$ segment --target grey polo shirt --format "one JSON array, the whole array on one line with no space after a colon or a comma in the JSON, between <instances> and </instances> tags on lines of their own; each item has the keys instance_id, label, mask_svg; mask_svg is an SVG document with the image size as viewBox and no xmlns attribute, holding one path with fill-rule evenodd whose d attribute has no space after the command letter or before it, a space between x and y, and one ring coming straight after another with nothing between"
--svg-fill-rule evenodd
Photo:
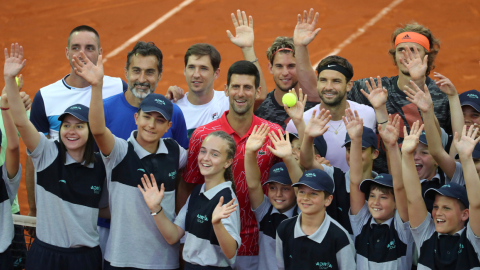
<instances>
[{"instance_id":1,"label":"grey polo shirt","mask_svg":"<svg viewBox=\"0 0 480 270\"><path fill-rule=\"evenodd\" d=\"M12 179L8 178L6 167L3 164L2 169L2 180L0 180L0 253L3 253L11 244L14 237L14 228L12 216L11 208L16 196L18 190L21 177L21 165L19 168L17 173Z\"/></svg>"},{"instance_id":2,"label":"grey polo shirt","mask_svg":"<svg viewBox=\"0 0 480 270\"><path fill-rule=\"evenodd\" d=\"M464 177L462 164L461 163L456 161L456 166L454 174L452 177L452 179L448 179L450 178L446 177L446 184L450 183L451 182L456 183L460 185L465 186L465 182Z\"/></svg>"}]
</instances>

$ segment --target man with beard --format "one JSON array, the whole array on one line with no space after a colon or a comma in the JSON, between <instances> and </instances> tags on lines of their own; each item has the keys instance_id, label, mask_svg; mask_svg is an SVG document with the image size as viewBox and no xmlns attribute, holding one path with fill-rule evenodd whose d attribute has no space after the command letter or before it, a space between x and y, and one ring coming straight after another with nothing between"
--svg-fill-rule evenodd
<instances>
[{"instance_id":1,"label":"man with beard","mask_svg":"<svg viewBox=\"0 0 480 270\"><path fill-rule=\"evenodd\" d=\"M317 96L321 99L322 103L304 112L304 120L306 124L310 119L314 110L318 113L323 109L330 111L331 119L329 123L329 128L323 136L328 146L327 152L325 158L329 161L332 166L339 168L346 172L350 169L346 161L346 148L343 146L347 132L346 128L342 119L345 114L345 110L349 108L353 111L357 111L365 126L375 131L376 124L375 113L372 108L352 101L347 101L347 94L353 83L351 80L353 76L353 67L345 58L338 56L328 56L321 61L316 69L318 76L318 80L316 88L318 92ZM297 69L304 71L298 73L298 79L300 83L308 80L315 73L311 67L307 46L315 37L318 33L320 29L315 29L319 14L315 14L312 8L307 16L306 10L302 20L299 16L294 34L294 42L297 49ZM293 133L298 133L291 119L287 126L286 131Z\"/></svg>"}]
</instances>

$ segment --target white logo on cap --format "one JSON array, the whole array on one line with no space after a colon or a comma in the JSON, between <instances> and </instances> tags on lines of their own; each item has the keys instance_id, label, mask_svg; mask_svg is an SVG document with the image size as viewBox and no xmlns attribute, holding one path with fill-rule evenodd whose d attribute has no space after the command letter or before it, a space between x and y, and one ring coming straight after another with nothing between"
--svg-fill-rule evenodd
<instances>
[{"instance_id":1,"label":"white logo on cap","mask_svg":"<svg viewBox=\"0 0 480 270\"><path fill-rule=\"evenodd\" d=\"M81 107L75 106L70 107L71 110L81 110Z\"/></svg>"},{"instance_id":2,"label":"white logo on cap","mask_svg":"<svg viewBox=\"0 0 480 270\"><path fill-rule=\"evenodd\" d=\"M316 174L314 173L306 173L305 176L308 177L316 177Z\"/></svg>"},{"instance_id":3,"label":"white logo on cap","mask_svg":"<svg viewBox=\"0 0 480 270\"><path fill-rule=\"evenodd\" d=\"M283 168L279 167L281 168L277 168L273 170L274 173L278 173L279 172L284 171Z\"/></svg>"},{"instance_id":4,"label":"white logo on cap","mask_svg":"<svg viewBox=\"0 0 480 270\"><path fill-rule=\"evenodd\" d=\"M155 99L155 103L156 102L161 105L165 105L165 102L164 101L159 99Z\"/></svg>"},{"instance_id":5,"label":"white logo on cap","mask_svg":"<svg viewBox=\"0 0 480 270\"><path fill-rule=\"evenodd\" d=\"M478 99L478 96L475 94L468 94L466 95L470 98L474 98Z\"/></svg>"},{"instance_id":6,"label":"white logo on cap","mask_svg":"<svg viewBox=\"0 0 480 270\"><path fill-rule=\"evenodd\" d=\"M374 178L377 179L383 178L383 175L378 175L378 176Z\"/></svg>"}]
</instances>

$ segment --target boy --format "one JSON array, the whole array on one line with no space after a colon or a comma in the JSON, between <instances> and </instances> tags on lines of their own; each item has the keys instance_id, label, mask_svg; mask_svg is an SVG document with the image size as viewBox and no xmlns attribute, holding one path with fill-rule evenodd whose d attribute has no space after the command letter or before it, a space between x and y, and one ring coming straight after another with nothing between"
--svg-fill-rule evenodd
<instances>
[{"instance_id":1,"label":"boy","mask_svg":"<svg viewBox=\"0 0 480 270\"><path fill-rule=\"evenodd\" d=\"M297 204L302 212L298 217L291 218L284 221L277 227L276 248L277 265L279 270L288 269L355 269L355 251L353 243L348 233L339 223L334 220L326 213L326 209L330 204L333 198L332 194L335 188L334 183L330 176L325 172L319 169L314 169L305 172L300 179L299 182L291 185L298 188Z\"/></svg>"}]
</instances>

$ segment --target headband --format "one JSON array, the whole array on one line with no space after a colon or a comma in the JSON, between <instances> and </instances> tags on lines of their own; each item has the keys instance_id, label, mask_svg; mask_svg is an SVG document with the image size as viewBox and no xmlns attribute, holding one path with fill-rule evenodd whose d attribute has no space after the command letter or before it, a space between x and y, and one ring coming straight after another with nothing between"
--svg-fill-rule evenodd
<instances>
[{"instance_id":1,"label":"headband","mask_svg":"<svg viewBox=\"0 0 480 270\"><path fill-rule=\"evenodd\" d=\"M430 51L430 43L427 37L421 34L414 32L403 32L399 34L398 34L395 39L395 46L396 48L398 44L408 42L416 43L420 45L425 48L429 53Z\"/></svg>"},{"instance_id":2,"label":"headband","mask_svg":"<svg viewBox=\"0 0 480 270\"><path fill-rule=\"evenodd\" d=\"M287 51L294 51L290 48L281 48L277 50L272 54L272 60L274 56L277 52L286 50Z\"/></svg>"},{"instance_id":3,"label":"headband","mask_svg":"<svg viewBox=\"0 0 480 270\"><path fill-rule=\"evenodd\" d=\"M325 70L333 70L339 72L344 75L348 83L351 79L352 79L353 75L349 70L342 66L337 63L333 62L333 63L328 64L319 68L318 71L318 77L322 71Z\"/></svg>"}]
</instances>

